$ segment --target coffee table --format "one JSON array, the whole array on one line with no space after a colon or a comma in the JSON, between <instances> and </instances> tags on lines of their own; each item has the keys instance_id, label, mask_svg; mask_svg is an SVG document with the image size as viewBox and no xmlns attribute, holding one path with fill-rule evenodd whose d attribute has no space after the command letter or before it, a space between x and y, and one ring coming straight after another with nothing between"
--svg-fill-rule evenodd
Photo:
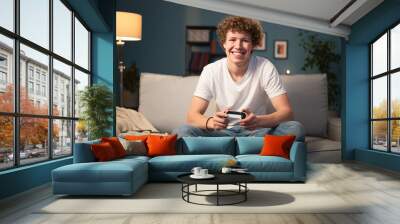
<instances>
[{"instance_id":1,"label":"coffee table","mask_svg":"<svg viewBox=\"0 0 400 224\"><path fill-rule=\"evenodd\" d=\"M226 174L218 173L213 174L215 177L211 179L194 179L190 177L191 173L187 174L178 175L177 180L182 183L181 192L182 190L182 199L187 202L190 203L202 205L215 205L220 206L237 204L243 202L247 200L247 193L249 190L246 184L255 180L254 176L248 173L230 173ZM191 196L216 197L216 204L206 204L194 202L190 200ZM234 197L239 196L239 200L234 201L229 203L225 203L221 202L222 197ZM211 190L198 190L197 185L215 185L216 188ZM236 189L232 190L221 189L219 185L234 185L238 186L237 191ZM190 186L194 185L196 190L192 191L190 190ZM216 194L206 194L211 192Z\"/></svg>"}]
</instances>

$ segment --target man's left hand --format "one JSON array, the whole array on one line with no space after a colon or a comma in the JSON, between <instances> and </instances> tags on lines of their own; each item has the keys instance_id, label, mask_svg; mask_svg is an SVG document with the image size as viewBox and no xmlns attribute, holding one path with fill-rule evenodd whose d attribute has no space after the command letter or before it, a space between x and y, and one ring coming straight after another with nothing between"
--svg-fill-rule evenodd
<instances>
[{"instance_id":1,"label":"man's left hand","mask_svg":"<svg viewBox=\"0 0 400 224\"><path fill-rule=\"evenodd\" d=\"M257 116L252 112L247 109L245 109L242 111L246 113L246 118L240 120L240 125L249 130L253 130L258 128L259 126L259 120Z\"/></svg>"}]
</instances>

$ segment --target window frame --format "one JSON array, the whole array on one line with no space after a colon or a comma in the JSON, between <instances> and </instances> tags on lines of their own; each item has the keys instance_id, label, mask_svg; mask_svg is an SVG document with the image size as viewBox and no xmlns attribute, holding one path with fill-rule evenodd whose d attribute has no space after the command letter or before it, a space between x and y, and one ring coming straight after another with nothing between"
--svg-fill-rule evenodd
<instances>
[{"instance_id":1,"label":"window frame","mask_svg":"<svg viewBox=\"0 0 400 224\"><path fill-rule=\"evenodd\" d=\"M71 59L68 59L54 52L53 45L53 31L54 33L53 24L54 19L53 16L53 0L48 0L49 4L49 48L47 49L27 39L20 35L20 0L13 0L14 19L14 32L0 26L0 35L13 39L12 69L14 81L14 112L4 112L0 111L0 116L11 116L13 119L13 149L14 157L13 166L0 168L0 172L25 166L27 166L52 160L73 156L75 139L75 124L80 118L75 116L75 108L71 107L72 112L69 116L53 115L53 63L53 59L57 60L71 67L71 102L73 106L75 102L75 91L74 87L75 77L75 69L76 69L88 75L89 79L88 85L92 86L92 68L91 53L92 45L91 41L92 35L92 31L84 21L72 8L65 0L59 0L71 13L70 24L71 22ZM48 56L48 71L45 90L45 94L48 98L48 111L46 115L21 113L20 108L20 67L21 63L20 48L21 43L22 44ZM47 147L48 153L41 161L21 164L20 153L20 118L43 118L47 119L48 125ZM57 120L71 121L71 153L67 155L57 156L53 155L55 147L53 145L53 123ZM88 32L88 70L75 63L75 26L74 24L75 18L79 21ZM29 72L26 73L26 82L31 81L34 83L34 92L36 92L35 85L39 83L42 88L42 81L41 77L43 70L39 73L39 80L36 79L37 68L33 67L33 79L30 79ZM30 66L27 62L27 71L29 71ZM37 95L43 97L42 94Z\"/></svg>"},{"instance_id":2,"label":"window frame","mask_svg":"<svg viewBox=\"0 0 400 224\"><path fill-rule=\"evenodd\" d=\"M400 121L400 117L392 117L392 113L391 109L392 105L391 93L392 89L391 86L391 82L392 76L399 72L400 72L400 67L391 69L391 30L397 26L400 26L400 20L399 20L386 29L368 44L369 50L369 150L384 152L394 154L400 154L400 152L393 152L392 149L392 121ZM386 77L387 95L387 103L386 108L387 112L386 114L386 118L373 118L373 81L377 79L382 77ZM374 75L373 72L373 44L385 35L387 33L387 64L386 71L382 73ZM387 138L386 139L386 151L381 150L374 148L373 123L375 121L386 121L387 130L386 131Z\"/></svg>"}]
</instances>

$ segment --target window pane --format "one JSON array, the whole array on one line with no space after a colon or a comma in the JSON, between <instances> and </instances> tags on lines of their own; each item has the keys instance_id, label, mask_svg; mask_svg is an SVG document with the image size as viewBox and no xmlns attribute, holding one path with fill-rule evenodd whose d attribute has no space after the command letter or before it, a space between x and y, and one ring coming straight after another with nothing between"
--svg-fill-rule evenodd
<instances>
[{"instance_id":1,"label":"window pane","mask_svg":"<svg viewBox=\"0 0 400 224\"><path fill-rule=\"evenodd\" d=\"M1 0L0 3L0 26L7 29L11 31L14 31L14 21L13 23L14 11L13 0Z\"/></svg>"},{"instance_id":2,"label":"window pane","mask_svg":"<svg viewBox=\"0 0 400 224\"><path fill-rule=\"evenodd\" d=\"M373 149L381 150L383 151L387 151L387 121L373 121L372 124L372 129Z\"/></svg>"},{"instance_id":3,"label":"window pane","mask_svg":"<svg viewBox=\"0 0 400 224\"><path fill-rule=\"evenodd\" d=\"M372 60L373 72L373 76L387 71L387 34L385 34L374 43L373 44L373 55Z\"/></svg>"},{"instance_id":4,"label":"window pane","mask_svg":"<svg viewBox=\"0 0 400 224\"><path fill-rule=\"evenodd\" d=\"M71 25L72 12L59 0L53 0L53 7L54 8L53 15L54 18L53 23L53 51L69 60L73 59L71 57L72 46L71 42L72 34L72 23Z\"/></svg>"},{"instance_id":5,"label":"window pane","mask_svg":"<svg viewBox=\"0 0 400 224\"><path fill-rule=\"evenodd\" d=\"M400 76L400 72L398 72L396 73L391 75L391 116L394 117L400 118Z\"/></svg>"},{"instance_id":6,"label":"window pane","mask_svg":"<svg viewBox=\"0 0 400 224\"><path fill-rule=\"evenodd\" d=\"M372 118L387 118L387 77L385 76L373 80L373 108L373 113Z\"/></svg>"},{"instance_id":7,"label":"window pane","mask_svg":"<svg viewBox=\"0 0 400 224\"><path fill-rule=\"evenodd\" d=\"M31 41L43 47L48 49L49 43L49 0L34 0L36 1L28 0L20 0L20 32L22 36Z\"/></svg>"},{"instance_id":8,"label":"window pane","mask_svg":"<svg viewBox=\"0 0 400 224\"><path fill-rule=\"evenodd\" d=\"M29 114L35 114L48 115L48 106L49 102L48 91L48 56L33 49L21 44L20 74L20 80L21 84L20 91L20 108L22 113Z\"/></svg>"},{"instance_id":9,"label":"window pane","mask_svg":"<svg viewBox=\"0 0 400 224\"><path fill-rule=\"evenodd\" d=\"M54 158L72 154L72 121L70 120L54 120L53 123L53 156Z\"/></svg>"},{"instance_id":10,"label":"window pane","mask_svg":"<svg viewBox=\"0 0 400 224\"><path fill-rule=\"evenodd\" d=\"M78 120L80 121L75 121L75 142L83 142L88 140L88 131L86 123L84 120Z\"/></svg>"},{"instance_id":11,"label":"window pane","mask_svg":"<svg viewBox=\"0 0 400 224\"><path fill-rule=\"evenodd\" d=\"M0 111L5 112L14 112L14 84L13 61L13 40L2 35L0 35Z\"/></svg>"},{"instance_id":12,"label":"window pane","mask_svg":"<svg viewBox=\"0 0 400 224\"><path fill-rule=\"evenodd\" d=\"M80 99L80 92L84 90L87 85L88 87L89 83L89 75L80 71L80 70L75 69L75 117L79 117L81 113L81 109L79 106L79 101L80 103L79 97Z\"/></svg>"},{"instance_id":13,"label":"window pane","mask_svg":"<svg viewBox=\"0 0 400 224\"><path fill-rule=\"evenodd\" d=\"M20 120L20 163L23 164L33 163L38 161L45 160L49 158L48 151L48 119L39 118L22 117Z\"/></svg>"},{"instance_id":14,"label":"window pane","mask_svg":"<svg viewBox=\"0 0 400 224\"><path fill-rule=\"evenodd\" d=\"M3 169L7 168L12 167L14 163L13 148L13 118L10 116L0 116L0 166L0 170Z\"/></svg>"},{"instance_id":15,"label":"window pane","mask_svg":"<svg viewBox=\"0 0 400 224\"><path fill-rule=\"evenodd\" d=\"M89 33L86 29L80 22L76 17L75 19L75 63L86 69L89 69Z\"/></svg>"},{"instance_id":16,"label":"window pane","mask_svg":"<svg viewBox=\"0 0 400 224\"><path fill-rule=\"evenodd\" d=\"M392 121L391 122L391 143L391 151L393 152L400 153L400 120L394 120Z\"/></svg>"},{"instance_id":17,"label":"window pane","mask_svg":"<svg viewBox=\"0 0 400 224\"><path fill-rule=\"evenodd\" d=\"M52 90L53 96L53 115L67 117L72 117L72 77L71 72L72 74L71 66L65 64L59 61L54 59L53 62L53 92Z\"/></svg>"},{"instance_id":18,"label":"window pane","mask_svg":"<svg viewBox=\"0 0 400 224\"><path fill-rule=\"evenodd\" d=\"M391 69L394 69L400 67L400 24L391 30Z\"/></svg>"}]
</instances>

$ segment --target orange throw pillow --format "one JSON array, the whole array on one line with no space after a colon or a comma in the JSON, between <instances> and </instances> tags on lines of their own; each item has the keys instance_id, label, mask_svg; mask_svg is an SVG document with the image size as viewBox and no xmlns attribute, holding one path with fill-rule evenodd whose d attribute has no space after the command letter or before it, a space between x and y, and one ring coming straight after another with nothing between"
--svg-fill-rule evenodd
<instances>
[{"instance_id":1,"label":"orange throw pillow","mask_svg":"<svg viewBox=\"0 0 400 224\"><path fill-rule=\"evenodd\" d=\"M123 146L120 142L118 138L116 137L103 137L101 140L101 142L109 142L112 147L114 151L117 158L125 157L126 155L126 151Z\"/></svg>"},{"instance_id":2,"label":"orange throw pillow","mask_svg":"<svg viewBox=\"0 0 400 224\"><path fill-rule=\"evenodd\" d=\"M264 144L262 149L260 153L260 155L265 156L278 156L283 157L287 159L290 159L290 149L296 137L294 135L284 136L265 135L264 140Z\"/></svg>"},{"instance_id":3,"label":"orange throw pillow","mask_svg":"<svg viewBox=\"0 0 400 224\"><path fill-rule=\"evenodd\" d=\"M117 158L117 155L116 157L115 152L111 144L107 142L103 142L98 144L93 144L91 145L91 149L97 161L101 161L100 162L112 160Z\"/></svg>"},{"instance_id":4,"label":"orange throw pillow","mask_svg":"<svg viewBox=\"0 0 400 224\"><path fill-rule=\"evenodd\" d=\"M177 135L169 135L165 136L153 135L148 135L146 143L147 143L148 151L148 156L155 157L153 156L170 155L175 155L176 153L176 147Z\"/></svg>"},{"instance_id":5,"label":"orange throw pillow","mask_svg":"<svg viewBox=\"0 0 400 224\"><path fill-rule=\"evenodd\" d=\"M123 137L127 140L132 141L136 141L140 140L141 141L146 142L146 141L148 137L148 135L126 135Z\"/></svg>"}]
</instances>

